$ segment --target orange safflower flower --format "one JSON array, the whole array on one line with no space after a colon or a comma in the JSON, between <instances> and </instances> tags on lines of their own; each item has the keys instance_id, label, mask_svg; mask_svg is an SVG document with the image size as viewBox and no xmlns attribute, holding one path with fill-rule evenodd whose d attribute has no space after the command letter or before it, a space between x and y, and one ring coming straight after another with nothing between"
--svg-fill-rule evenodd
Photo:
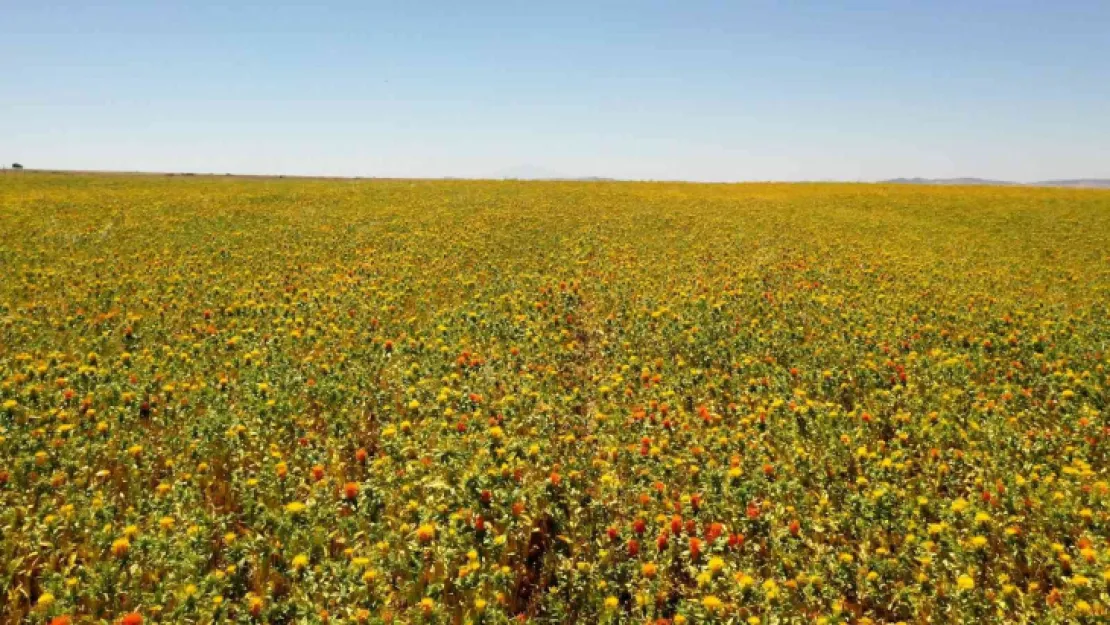
<instances>
[{"instance_id":1,"label":"orange safflower flower","mask_svg":"<svg viewBox=\"0 0 1110 625\"><path fill-rule=\"evenodd\" d=\"M419 541L423 543L427 543L434 539L436 534L436 529L433 524L427 523L429 524L424 524L418 527L416 531L416 535Z\"/></svg>"},{"instance_id":2,"label":"orange safflower flower","mask_svg":"<svg viewBox=\"0 0 1110 625\"><path fill-rule=\"evenodd\" d=\"M122 558L128 554L130 549L130 541L126 538L121 538L114 541L111 546L111 551L114 556Z\"/></svg>"},{"instance_id":3,"label":"orange safflower flower","mask_svg":"<svg viewBox=\"0 0 1110 625\"><path fill-rule=\"evenodd\" d=\"M352 482L348 482L344 485L343 492L344 498L349 501L352 501L356 499L359 493L360 488L358 483Z\"/></svg>"}]
</instances>

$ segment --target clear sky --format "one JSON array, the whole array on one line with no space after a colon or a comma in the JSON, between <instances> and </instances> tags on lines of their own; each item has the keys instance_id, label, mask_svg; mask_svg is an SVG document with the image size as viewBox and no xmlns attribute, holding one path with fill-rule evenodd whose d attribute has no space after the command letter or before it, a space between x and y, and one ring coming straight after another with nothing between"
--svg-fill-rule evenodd
<instances>
[{"instance_id":1,"label":"clear sky","mask_svg":"<svg viewBox=\"0 0 1110 625\"><path fill-rule=\"evenodd\" d=\"M1110 0L937 0L869 2L527 1L287 2L283 0L98 1L0 0L0 161L41 168L353 175L494 177L516 173L692 180L871 180L902 176L976 176L1028 181L1051 178L1110 177Z\"/></svg>"}]
</instances>

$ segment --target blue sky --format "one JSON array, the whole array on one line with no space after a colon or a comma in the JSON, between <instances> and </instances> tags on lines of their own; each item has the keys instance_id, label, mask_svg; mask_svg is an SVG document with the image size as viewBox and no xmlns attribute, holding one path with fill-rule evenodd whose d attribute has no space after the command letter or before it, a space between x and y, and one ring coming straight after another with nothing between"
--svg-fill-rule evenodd
<instances>
[{"instance_id":1,"label":"blue sky","mask_svg":"<svg viewBox=\"0 0 1110 625\"><path fill-rule=\"evenodd\" d=\"M733 180L872 180L900 176L979 176L1027 181L1067 177L1110 177L1110 1L731 2L657 1L466 2L102 1L0 0L0 160L30 167L381 176L495 176L522 171L642 179Z\"/></svg>"}]
</instances>

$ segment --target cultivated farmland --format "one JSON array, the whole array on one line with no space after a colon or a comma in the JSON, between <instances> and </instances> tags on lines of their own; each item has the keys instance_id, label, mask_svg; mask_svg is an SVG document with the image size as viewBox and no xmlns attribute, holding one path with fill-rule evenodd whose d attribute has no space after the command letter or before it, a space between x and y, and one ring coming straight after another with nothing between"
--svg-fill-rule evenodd
<instances>
[{"instance_id":1,"label":"cultivated farmland","mask_svg":"<svg viewBox=\"0 0 1110 625\"><path fill-rule=\"evenodd\" d=\"M266 179L19 173L0 176L0 568L0 620L33 623L624 623L1105 622L1110 601L1110 192L996 187Z\"/></svg>"}]
</instances>

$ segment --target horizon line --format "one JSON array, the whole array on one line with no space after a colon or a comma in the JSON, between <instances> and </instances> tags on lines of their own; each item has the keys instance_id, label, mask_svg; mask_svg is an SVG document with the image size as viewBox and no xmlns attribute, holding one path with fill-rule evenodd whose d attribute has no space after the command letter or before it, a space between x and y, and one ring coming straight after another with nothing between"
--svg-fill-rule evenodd
<instances>
[{"instance_id":1,"label":"horizon line","mask_svg":"<svg viewBox=\"0 0 1110 625\"><path fill-rule=\"evenodd\" d=\"M1025 182L968 176L938 178L912 177L907 176L881 179L765 179L697 180L674 178L623 178L604 176L454 176L450 175L432 176L386 176L364 175L252 173L151 170L77 169L34 168L28 167L14 168L6 163L0 165L1 172L22 173L92 175L125 175L183 177L252 178L342 180L480 181L527 182L612 182L645 183L722 184L887 184L907 186L1003 186L1061 188L1110 189L1110 177L1060 178Z\"/></svg>"}]
</instances>

